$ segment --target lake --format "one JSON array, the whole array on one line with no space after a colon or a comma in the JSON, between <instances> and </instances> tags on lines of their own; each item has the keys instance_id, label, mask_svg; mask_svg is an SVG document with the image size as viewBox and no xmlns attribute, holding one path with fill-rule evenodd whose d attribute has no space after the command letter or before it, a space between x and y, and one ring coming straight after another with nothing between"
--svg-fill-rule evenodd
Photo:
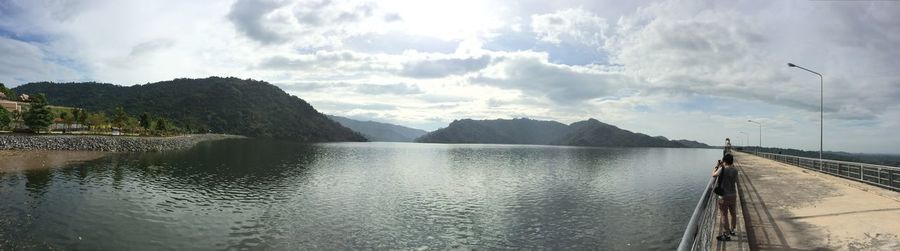
<instances>
[{"instance_id":1,"label":"lake","mask_svg":"<svg viewBox=\"0 0 900 251\"><path fill-rule=\"evenodd\" d=\"M247 139L206 142L187 150L158 153L118 154L63 168L7 172L0 175L0 249L158 250L257 249L295 250L336 249L675 249L721 150L712 149L602 148L509 145L457 145L401 143L337 143L309 144Z\"/></svg>"}]
</instances>

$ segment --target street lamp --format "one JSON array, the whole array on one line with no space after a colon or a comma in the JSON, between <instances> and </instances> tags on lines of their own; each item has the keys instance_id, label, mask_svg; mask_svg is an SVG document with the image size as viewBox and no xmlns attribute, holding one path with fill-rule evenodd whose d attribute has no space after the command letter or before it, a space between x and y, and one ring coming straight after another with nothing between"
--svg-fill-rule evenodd
<instances>
[{"instance_id":1,"label":"street lamp","mask_svg":"<svg viewBox=\"0 0 900 251\"><path fill-rule=\"evenodd\" d=\"M820 169L822 168L823 160L823 133L824 115L823 117L824 111L824 81L823 76L819 73L791 63L786 64L790 67L796 67L814 74L818 75L820 78L820 149L819 153L820 165Z\"/></svg>"},{"instance_id":2,"label":"street lamp","mask_svg":"<svg viewBox=\"0 0 900 251\"><path fill-rule=\"evenodd\" d=\"M759 140L758 144L757 153L759 153L761 149L762 135L762 125L760 122L751 120L748 120L748 122L758 124L759 126Z\"/></svg>"},{"instance_id":3,"label":"street lamp","mask_svg":"<svg viewBox=\"0 0 900 251\"><path fill-rule=\"evenodd\" d=\"M750 145L749 134L745 132L741 131L738 133L744 134L746 139L745 145L744 145L745 147Z\"/></svg>"}]
</instances>

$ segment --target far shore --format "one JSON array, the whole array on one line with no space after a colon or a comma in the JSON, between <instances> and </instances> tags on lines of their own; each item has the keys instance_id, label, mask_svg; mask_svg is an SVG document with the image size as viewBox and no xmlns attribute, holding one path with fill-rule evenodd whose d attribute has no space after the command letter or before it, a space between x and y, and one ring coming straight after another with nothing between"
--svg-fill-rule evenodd
<instances>
[{"instance_id":1,"label":"far shore","mask_svg":"<svg viewBox=\"0 0 900 251\"><path fill-rule=\"evenodd\" d=\"M165 137L108 136L96 135L26 134L0 134L0 173L22 170L29 170L62 167L71 164L93 160L118 152L154 152L189 148L203 141L218 140L236 138L246 138L242 136L222 134L193 134Z\"/></svg>"},{"instance_id":2,"label":"far shore","mask_svg":"<svg viewBox=\"0 0 900 251\"><path fill-rule=\"evenodd\" d=\"M0 150L13 150L88 151L123 152L154 152L189 148L200 142L233 138L244 138L243 136L220 134L191 134L167 137L118 136L98 135L69 135L47 134L0 134Z\"/></svg>"}]
</instances>

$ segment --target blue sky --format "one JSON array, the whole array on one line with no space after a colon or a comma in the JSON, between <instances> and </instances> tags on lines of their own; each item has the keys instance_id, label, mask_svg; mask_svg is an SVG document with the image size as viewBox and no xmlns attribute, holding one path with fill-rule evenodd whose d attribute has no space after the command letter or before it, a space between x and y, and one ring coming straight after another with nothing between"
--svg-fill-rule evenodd
<instances>
[{"instance_id":1,"label":"blue sky","mask_svg":"<svg viewBox=\"0 0 900 251\"><path fill-rule=\"evenodd\" d=\"M900 2L886 1L472 1L349 1L327 0L302 1L268 0L207 1L48 1L0 0L0 81L11 87L33 81L94 81L130 85L188 77L231 76L269 81L306 100L324 113L434 130L462 118L487 119L524 117L556 120L567 123L594 118L629 130L676 139L692 139L719 145L725 137L740 138L736 143L745 144L748 132L753 145L758 144L758 128L747 119L763 122L763 145L818 150L819 84L815 75L785 66L789 61L825 74L825 150L900 154L900 137L893 136L900 128L900 49Z\"/></svg>"}]
</instances>

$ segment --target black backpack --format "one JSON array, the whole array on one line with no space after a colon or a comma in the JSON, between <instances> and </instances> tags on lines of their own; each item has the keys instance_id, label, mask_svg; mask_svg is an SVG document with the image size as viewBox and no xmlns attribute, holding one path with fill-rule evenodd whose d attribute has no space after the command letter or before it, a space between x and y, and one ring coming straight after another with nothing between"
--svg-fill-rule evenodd
<instances>
[{"instance_id":1,"label":"black backpack","mask_svg":"<svg viewBox=\"0 0 900 251\"><path fill-rule=\"evenodd\" d=\"M722 196L724 195L724 190L721 186L722 182L722 176L724 173L724 167L722 167L722 169L720 172L719 176L717 176L717 183L713 190L713 193L717 195Z\"/></svg>"}]
</instances>

